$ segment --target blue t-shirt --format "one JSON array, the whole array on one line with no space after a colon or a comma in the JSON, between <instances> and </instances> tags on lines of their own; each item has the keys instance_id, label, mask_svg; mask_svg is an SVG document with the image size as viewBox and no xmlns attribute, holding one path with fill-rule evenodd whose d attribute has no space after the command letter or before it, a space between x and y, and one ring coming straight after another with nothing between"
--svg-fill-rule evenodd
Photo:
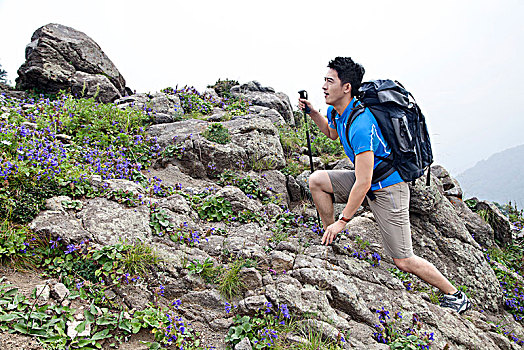
<instances>
[{"instance_id":1,"label":"blue t-shirt","mask_svg":"<svg viewBox=\"0 0 524 350\"><path fill-rule=\"evenodd\" d=\"M331 128L336 129L346 154L353 163L355 162L355 155L368 151L374 151L374 169L382 160L376 157L387 157L391 152L391 150L382 134L373 114L366 108L364 112L357 116L350 128L348 135L351 146L350 148L346 135L346 129L348 118L355 103L360 103L353 98L349 105L347 106L342 115L336 114L335 119L335 127L330 116L334 106L330 106L327 111L328 119L328 123ZM371 190L375 190L403 182L397 170L384 180L371 185Z\"/></svg>"}]
</instances>

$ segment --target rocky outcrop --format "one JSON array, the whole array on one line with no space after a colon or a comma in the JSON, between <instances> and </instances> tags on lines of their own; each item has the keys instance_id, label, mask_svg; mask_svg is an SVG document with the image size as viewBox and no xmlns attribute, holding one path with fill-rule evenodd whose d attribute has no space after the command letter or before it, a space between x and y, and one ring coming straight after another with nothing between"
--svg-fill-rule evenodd
<instances>
[{"instance_id":1,"label":"rocky outcrop","mask_svg":"<svg viewBox=\"0 0 524 350\"><path fill-rule=\"evenodd\" d=\"M120 109L132 108L150 113L153 115L155 124L171 123L180 120L184 112L179 97L173 94L157 93L151 94L139 93L116 100L115 103Z\"/></svg>"},{"instance_id":2,"label":"rocky outcrop","mask_svg":"<svg viewBox=\"0 0 524 350\"><path fill-rule=\"evenodd\" d=\"M207 140L202 134L211 123L199 120L186 120L167 124L153 125L148 131L149 135L157 138L160 146L173 152L163 153L167 156L157 164L162 167L170 163L177 165L185 172L191 176L200 178L208 176L213 177L228 169L253 170L282 169L286 164L282 147L280 143L278 131L268 118L241 118L221 123L223 127L227 129L231 137L231 142L222 144Z\"/></svg>"},{"instance_id":3,"label":"rocky outcrop","mask_svg":"<svg viewBox=\"0 0 524 350\"><path fill-rule=\"evenodd\" d=\"M400 311L407 317L417 314L434 335L436 348L456 348L515 349L508 339L494 332L488 322L505 313L502 308L502 293L497 278L483 254L482 248L473 238L464 222L463 216L441 191L442 183L434 177L431 186L425 187L425 179L418 180L414 187L410 185L412 234L415 253L431 262L457 285L466 287L475 307L464 317L435 305L432 295L437 291L414 279L410 282L419 286L406 289L405 281L395 278L393 261L383 253L378 227L371 213L365 207L350 221L348 231L330 246L320 246L320 237L306 225L292 225L279 232L274 219L285 214L284 209L249 197L235 186L209 188L210 180L195 180L192 187L185 187L181 190L190 195L208 191L230 203L234 214L246 211L258 214L260 221L243 222L238 220L211 222L201 219L185 195L175 194L165 198L147 198L166 214L172 224L199 237L199 243L192 247L155 235L148 226L151 219L149 210L140 206L131 209L105 198L83 200L80 211L66 210L61 206L66 197L56 197L47 204L48 210L41 213L30 226L37 232L45 232L74 243L87 238L101 244L113 244L119 240L152 242L162 260L167 261L166 270L153 282L163 284L166 298L181 298L185 316L195 322L206 324L215 332L225 334L232 321L223 311L224 297L219 293L216 285L208 284L198 276L189 274L182 261L211 261L218 266L229 256L256 261L256 268L246 267L240 271L243 283L241 295L230 302L236 306L234 313L252 314L269 302L275 305L286 304L291 312L297 314L307 313L316 315L308 326L320 330L328 338L338 334L352 334L346 348L369 349L383 349L373 337L374 325L378 322L376 311L384 308L393 312ZM124 292L115 290L129 307L139 307L152 298L152 290L129 289ZM124 190L143 196L143 189L129 181L106 180L102 186L112 191ZM285 191L287 178L275 171L257 178L261 184L266 177L268 183ZM381 258L380 265L373 265L356 254L364 248L357 242L367 242L366 254L378 254ZM170 172L187 181L175 166L169 166ZM522 332L521 326L515 326L515 332Z\"/></svg>"},{"instance_id":4,"label":"rocky outcrop","mask_svg":"<svg viewBox=\"0 0 524 350\"><path fill-rule=\"evenodd\" d=\"M289 125L295 125L295 120L291 104L287 95L279 92L277 94L274 89L270 87L265 87L256 81L252 81L245 84L235 86L231 89L231 93L235 96L249 101L253 105L266 107L277 111ZM261 112L271 114L271 112L261 110ZM279 118L273 113L273 117L270 118Z\"/></svg>"},{"instance_id":5,"label":"rocky outcrop","mask_svg":"<svg viewBox=\"0 0 524 350\"><path fill-rule=\"evenodd\" d=\"M78 96L92 97L96 96L100 102L111 102L132 92L126 86L125 80L116 67L95 41L82 32L72 28L58 24L48 24L36 30L31 39L31 43L27 46L25 54L26 60L19 69L16 81L17 88L23 90L34 89L41 92L54 94L62 90L70 91Z\"/></svg>"}]
</instances>

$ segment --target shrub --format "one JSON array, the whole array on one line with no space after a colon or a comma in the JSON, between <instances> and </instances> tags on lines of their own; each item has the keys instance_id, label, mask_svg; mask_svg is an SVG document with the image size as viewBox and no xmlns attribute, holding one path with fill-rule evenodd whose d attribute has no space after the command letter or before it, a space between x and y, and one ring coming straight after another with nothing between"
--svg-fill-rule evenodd
<instances>
[{"instance_id":1,"label":"shrub","mask_svg":"<svg viewBox=\"0 0 524 350\"><path fill-rule=\"evenodd\" d=\"M221 123L212 123L203 133L202 131L202 136L206 138L207 140L221 144L226 144L232 141L228 129L224 127Z\"/></svg>"},{"instance_id":2,"label":"shrub","mask_svg":"<svg viewBox=\"0 0 524 350\"><path fill-rule=\"evenodd\" d=\"M210 85L206 87L211 88L215 90L215 91L220 97L225 98L231 98L233 97L230 91L233 86L239 85L239 82L235 80L231 80L227 79L223 80L219 79L218 80L214 85Z\"/></svg>"}]
</instances>

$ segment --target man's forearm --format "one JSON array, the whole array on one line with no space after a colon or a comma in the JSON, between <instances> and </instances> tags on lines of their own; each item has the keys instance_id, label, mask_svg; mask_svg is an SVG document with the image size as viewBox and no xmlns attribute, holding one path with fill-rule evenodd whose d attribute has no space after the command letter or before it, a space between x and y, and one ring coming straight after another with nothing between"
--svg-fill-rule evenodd
<instances>
[{"instance_id":1,"label":"man's forearm","mask_svg":"<svg viewBox=\"0 0 524 350\"><path fill-rule=\"evenodd\" d=\"M351 218L356 212L361 205L370 187L369 183L364 182L360 182L357 180L352 188L346 205L342 212L343 216L347 218Z\"/></svg>"},{"instance_id":2,"label":"man's forearm","mask_svg":"<svg viewBox=\"0 0 524 350\"><path fill-rule=\"evenodd\" d=\"M323 133L330 138L332 138L332 135L330 135L330 129L328 125L327 119L316 110L312 109L310 113L311 118L319 128L322 133Z\"/></svg>"}]
</instances>

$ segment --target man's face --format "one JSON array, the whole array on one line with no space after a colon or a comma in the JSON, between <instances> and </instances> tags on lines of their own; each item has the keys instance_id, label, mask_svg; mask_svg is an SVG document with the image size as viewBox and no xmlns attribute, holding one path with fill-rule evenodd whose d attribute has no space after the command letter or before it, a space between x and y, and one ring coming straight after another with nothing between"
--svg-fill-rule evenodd
<instances>
[{"instance_id":1,"label":"man's face","mask_svg":"<svg viewBox=\"0 0 524 350\"><path fill-rule=\"evenodd\" d=\"M342 85L337 73L336 70L330 68L327 73L325 77L325 82L322 88L324 92L325 96L325 100L326 104L335 106L338 103L349 96L350 96L351 88L349 83Z\"/></svg>"}]
</instances>

